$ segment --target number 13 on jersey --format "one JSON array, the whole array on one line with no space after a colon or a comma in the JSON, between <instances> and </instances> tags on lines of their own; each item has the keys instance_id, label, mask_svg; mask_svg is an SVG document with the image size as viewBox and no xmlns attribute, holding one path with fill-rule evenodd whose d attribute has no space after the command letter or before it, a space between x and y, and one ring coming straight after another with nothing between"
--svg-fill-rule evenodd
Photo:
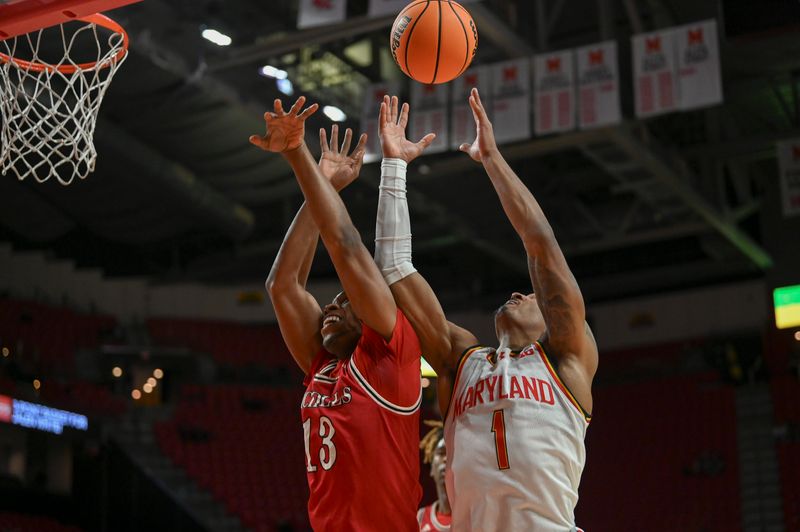
<instances>
[{"instance_id":1,"label":"number 13 on jersey","mask_svg":"<svg viewBox=\"0 0 800 532\"><path fill-rule=\"evenodd\" d=\"M493 411L491 430L494 436L498 469L503 470L510 468L507 445L504 411L505 410L502 409Z\"/></svg>"},{"instance_id":2,"label":"number 13 on jersey","mask_svg":"<svg viewBox=\"0 0 800 532\"><path fill-rule=\"evenodd\" d=\"M319 463L325 471L330 470L335 463L336 459L336 448L333 439L335 432L332 420L325 416L321 416L319 420L319 425L318 434L322 439L318 454L319 459ZM317 472L317 467L312 459L310 442L312 429L312 419L307 419L303 424L305 451L307 462L307 472Z\"/></svg>"}]
</instances>

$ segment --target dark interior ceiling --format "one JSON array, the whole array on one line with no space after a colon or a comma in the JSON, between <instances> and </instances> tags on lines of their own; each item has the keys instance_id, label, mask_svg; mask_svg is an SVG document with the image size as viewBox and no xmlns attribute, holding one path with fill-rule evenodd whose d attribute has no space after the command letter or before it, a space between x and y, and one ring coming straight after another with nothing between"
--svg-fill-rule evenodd
<instances>
[{"instance_id":1,"label":"dark interior ceiling","mask_svg":"<svg viewBox=\"0 0 800 532\"><path fill-rule=\"evenodd\" d=\"M625 123L618 128L534 139L502 147L514 167L541 202L588 298L600 299L760 275L769 263L769 251L761 247L759 216L767 181L774 179L774 141L800 135L800 65L797 2L770 0L771 9L754 9L748 1L697 2L690 0L491 0L469 5L482 36L475 65L614 38L619 43ZM342 108L349 116L345 125L357 129L361 95L367 83L402 78L387 50L390 18L367 20L367 0L349 0L347 22L297 32L297 0L147 0L111 13L131 35L131 54L115 79L102 108L95 138L100 156L95 174L66 188L55 183L18 182L10 175L0 178L0 236L20 249L45 249L82 267L102 267L108 276L145 275L155 283L183 281L228 284L263 280L302 196L286 164L279 158L249 146L248 135L264 130L262 114L280 93L274 80L256 74L265 63L287 70L297 95ZM528 283L523 251L483 173L460 153L426 156L412 166L410 199L415 237L415 262L450 308L491 301ZM725 104L709 109L668 115L643 122L633 119L629 40L630 34L710 18L720 19ZM342 194L369 249L373 238L379 168L369 163L358 181ZM213 27L233 37L233 46L221 48L201 38L203 27ZM333 280L335 273L321 250L312 275ZM319 112L308 126L310 146L316 146L316 130L332 123ZM536 23L543 11L548 24Z\"/></svg>"}]
</instances>

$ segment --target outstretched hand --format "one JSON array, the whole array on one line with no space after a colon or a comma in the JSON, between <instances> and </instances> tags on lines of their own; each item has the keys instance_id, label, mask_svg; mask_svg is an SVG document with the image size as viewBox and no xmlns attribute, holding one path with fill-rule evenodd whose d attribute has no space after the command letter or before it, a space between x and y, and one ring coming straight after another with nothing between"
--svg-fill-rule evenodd
<instances>
[{"instance_id":1,"label":"outstretched hand","mask_svg":"<svg viewBox=\"0 0 800 532\"><path fill-rule=\"evenodd\" d=\"M482 163L487 158L498 150L495 139L492 125L483 106L477 89L473 88L469 98L469 102L476 124L476 139L471 145L465 143L460 146L459 150L466 153L474 160Z\"/></svg>"},{"instance_id":2,"label":"outstretched hand","mask_svg":"<svg viewBox=\"0 0 800 532\"><path fill-rule=\"evenodd\" d=\"M397 158L409 163L420 155L435 140L435 134L429 133L416 143L409 141L406 137L406 129L409 113L409 106L406 102L398 113L399 100L395 95L390 98L387 94L381 104L379 120L379 132L384 158Z\"/></svg>"},{"instance_id":3,"label":"outstretched hand","mask_svg":"<svg viewBox=\"0 0 800 532\"><path fill-rule=\"evenodd\" d=\"M305 120L318 110L319 105L315 103L304 110L300 112L306 101L306 97L300 96L288 113L284 111L281 100L276 99L274 103L274 112L267 112L264 116L267 126L267 131L264 136L252 135L249 140L253 144L266 151L280 153L284 153L298 148L304 143L304 130Z\"/></svg>"},{"instance_id":4,"label":"outstretched hand","mask_svg":"<svg viewBox=\"0 0 800 532\"><path fill-rule=\"evenodd\" d=\"M343 144L340 149L338 143L338 125L333 125L331 129L331 138L329 144L325 128L320 128L320 135L321 157L319 163L320 170L325 177L329 179L336 190L340 191L355 180L359 176L366 150L367 134L362 134L353 152L348 155L352 140L352 129L346 128Z\"/></svg>"}]
</instances>

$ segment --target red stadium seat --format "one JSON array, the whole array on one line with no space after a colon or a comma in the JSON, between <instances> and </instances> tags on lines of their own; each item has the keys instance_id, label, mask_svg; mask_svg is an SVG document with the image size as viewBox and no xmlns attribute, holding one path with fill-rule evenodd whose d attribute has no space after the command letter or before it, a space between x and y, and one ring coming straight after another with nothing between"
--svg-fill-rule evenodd
<instances>
[{"instance_id":1,"label":"red stadium seat","mask_svg":"<svg viewBox=\"0 0 800 532\"><path fill-rule=\"evenodd\" d=\"M587 435L587 463L580 489L581 497L576 511L578 524L588 530L619 530L635 528L656 532L683 530L735 530L740 528L740 502L735 415L735 393L733 388L708 382L708 378L703 375L672 378L660 381L599 387L594 390L594 416ZM712 473L699 472L692 468L704 457L710 457L718 469ZM716 501L714 505L706 504L709 499ZM624 511L619 510L623 500Z\"/></svg>"},{"instance_id":2,"label":"red stadium seat","mask_svg":"<svg viewBox=\"0 0 800 532\"><path fill-rule=\"evenodd\" d=\"M32 301L0 300L0 338L5 346L13 348L19 344L23 346L22 356L28 357L37 352L37 371L42 375L53 374L63 375L72 373L74 367L74 357L77 349L98 347L102 333L114 327L117 319L108 316L79 313L64 307L51 306Z\"/></svg>"},{"instance_id":3,"label":"red stadium seat","mask_svg":"<svg viewBox=\"0 0 800 532\"><path fill-rule=\"evenodd\" d=\"M81 532L80 528L73 526L64 525L52 518L7 512L0 512L0 530L7 531L13 531L60 532Z\"/></svg>"},{"instance_id":4,"label":"red stadium seat","mask_svg":"<svg viewBox=\"0 0 800 532\"><path fill-rule=\"evenodd\" d=\"M277 326L264 324L253 325L215 320L203 320L158 318L147 320L148 330L154 342L164 345L184 347L211 354L218 363L234 367L242 367L253 365L274 368L292 365L291 358L282 340Z\"/></svg>"},{"instance_id":5,"label":"red stadium seat","mask_svg":"<svg viewBox=\"0 0 800 532\"><path fill-rule=\"evenodd\" d=\"M776 447L783 498L784 513L786 530L800 530L800 381L794 376L785 375L774 378L770 385L776 425L782 427L786 430L785 440L777 442Z\"/></svg>"},{"instance_id":6,"label":"red stadium seat","mask_svg":"<svg viewBox=\"0 0 800 532\"><path fill-rule=\"evenodd\" d=\"M298 530L306 530L309 526L306 514L307 491L302 440L271 436L296 430L299 434L296 406L300 401L302 389L267 389L248 386L205 386L191 385L183 388L172 420L158 424L155 429L156 438L163 452L177 465L183 467L196 482L210 492L232 512L238 515L247 528L273 530L277 521L288 519ZM181 427L202 428L208 432L208 442L181 439ZM247 410L242 400L264 400L270 407L262 410Z\"/></svg>"}]
</instances>

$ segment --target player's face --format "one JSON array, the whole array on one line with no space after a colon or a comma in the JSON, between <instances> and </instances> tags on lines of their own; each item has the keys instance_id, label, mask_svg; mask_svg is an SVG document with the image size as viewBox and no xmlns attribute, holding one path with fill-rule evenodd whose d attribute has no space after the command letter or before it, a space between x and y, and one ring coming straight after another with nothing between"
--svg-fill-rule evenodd
<instances>
[{"instance_id":1,"label":"player's face","mask_svg":"<svg viewBox=\"0 0 800 532\"><path fill-rule=\"evenodd\" d=\"M533 334L537 336L544 332L544 320L538 305L535 293L525 294L514 291L510 297L495 313L495 326L498 331L511 324L515 325L519 324L527 328L531 328Z\"/></svg>"},{"instance_id":2,"label":"player's face","mask_svg":"<svg viewBox=\"0 0 800 532\"><path fill-rule=\"evenodd\" d=\"M447 461L445 443L444 439L440 439L434 451L431 463L431 475L437 485L444 483L446 465Z\"/></svg>"},{"instance_id":3,"label":"player's face","mask_svg":"<svg viewBox=\"0 0 800 532\"><path fill-rule=\"evenodd\" d=\"M433 455L431 462L431 475L434 481L436 488L439 502L449 509L449 504L445 482L445 472L447 460L444 438L442 438L438 443Z\"/></svg>"},{"instance_id":4,"label":"player's face","mask_svg":"<svg viewBox=\"0 0 800 532\"><path fill-rule=\"evenodd\" d=\"M538 310L538 306L535 293L525 294L514 292L504 304L500 306L496 312L496 315L505 314L521 316L527 314L535 314Z\"/></svg>"},{"instance_id":5,"label":"player's face","mask_svg":"<svg viewBox=\"0 0 800 532\"><path fill-rule=\"evenodd\" d=\"M361 335L361 323L353 312L346 294L342 291L334 298L332 302L324 307L321 332L324 349L341 359L350 355L356 347Z\"/></svg>"}]
</instances>

